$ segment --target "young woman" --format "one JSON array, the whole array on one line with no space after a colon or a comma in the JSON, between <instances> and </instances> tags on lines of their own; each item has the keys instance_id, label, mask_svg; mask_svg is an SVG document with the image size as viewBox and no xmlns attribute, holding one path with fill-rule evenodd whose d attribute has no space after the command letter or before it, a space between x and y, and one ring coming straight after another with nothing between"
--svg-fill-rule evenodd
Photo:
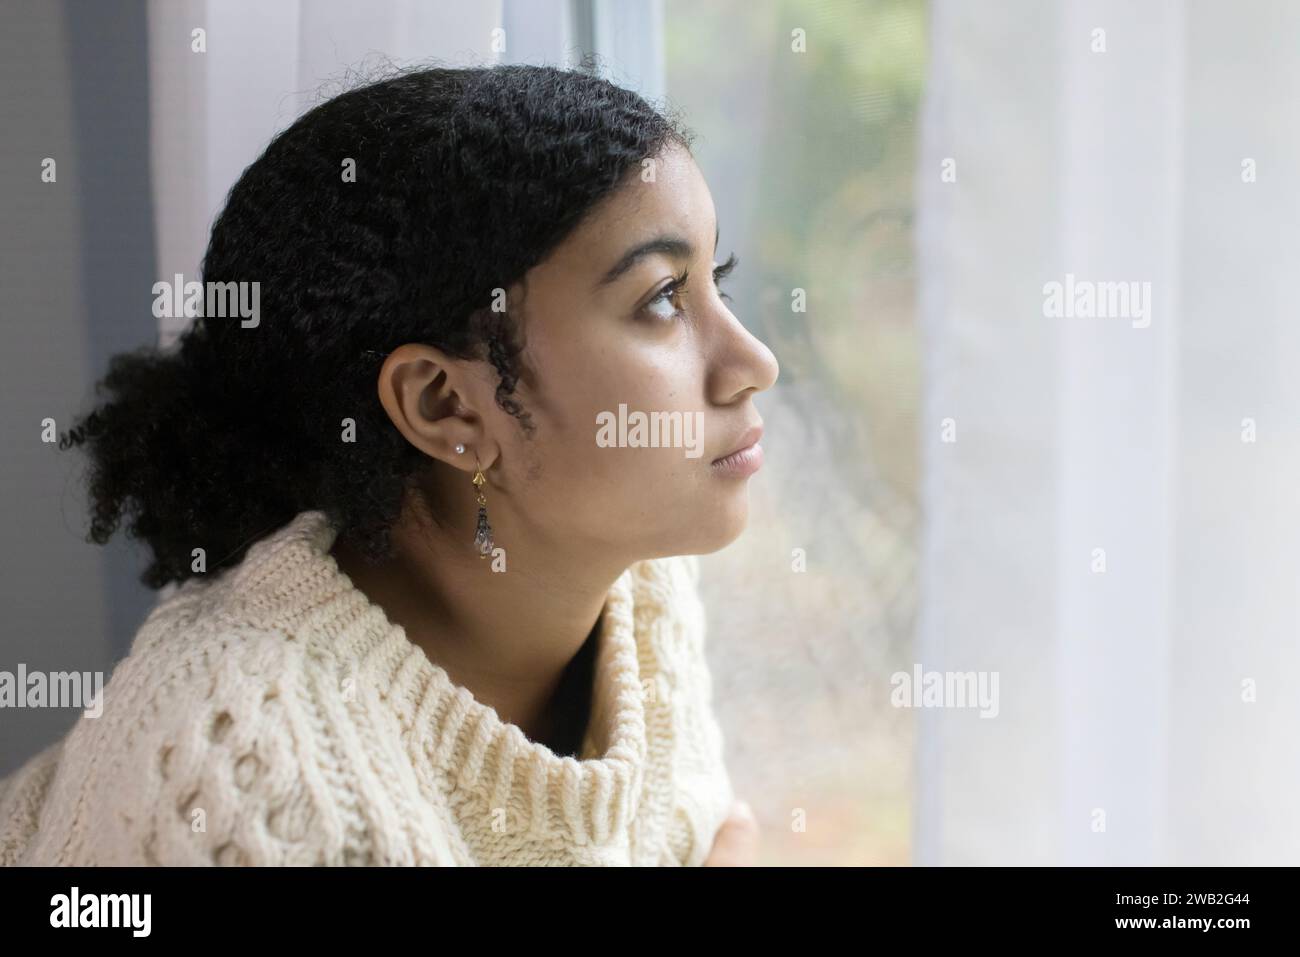
<instances>
[{"instance_id":1,"label":"young woman","mask_svg":"<svg viewBox=\"0 0 1300 957\"><path fill-rule=\"evenodd\" d=\"M755 395L776 381L777 360L734 316L717 284L736 261L718 263L716 211L682 128L632 93L585 73L530 66L408 71L318 105L277 137L232 188L203 261L205 310L173 350L116 356L104 382L105 400L64 437L91 455L92 540L103 544L119 527L151 546L145 583L167 590L105 687L102 707L0 784L0 862L25 864L530 864L681 865L754 863L757 825L737 812L712 705L696 557L734 541L747 523L747 479L762 463ZM258 306L254 317L211 308L231 288Z\"/></svg>"}]
</instances>

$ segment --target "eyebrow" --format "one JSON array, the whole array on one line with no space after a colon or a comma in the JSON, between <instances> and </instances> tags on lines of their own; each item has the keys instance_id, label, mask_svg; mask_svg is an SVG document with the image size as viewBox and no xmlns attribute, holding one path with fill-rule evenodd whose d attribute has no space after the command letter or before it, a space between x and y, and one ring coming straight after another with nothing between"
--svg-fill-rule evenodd
<instances>
[{"instance_id":1,"label":"eyebrow","mask_svg":"<svg viewBox=\"0 0 1300 957\"><path fill-rule=\"evenodd\" d=\"M687 240L675 235L662 235L637 245L626 252L615 265L600 278L595 285L595 289L599 289L615 282L631 269L641 260L650 255L662 254L679 259L688 259L694 257L695 251L691 243ZM714 251L716 252L721 227L715 229Z\"/></svg>"}]
</instances>

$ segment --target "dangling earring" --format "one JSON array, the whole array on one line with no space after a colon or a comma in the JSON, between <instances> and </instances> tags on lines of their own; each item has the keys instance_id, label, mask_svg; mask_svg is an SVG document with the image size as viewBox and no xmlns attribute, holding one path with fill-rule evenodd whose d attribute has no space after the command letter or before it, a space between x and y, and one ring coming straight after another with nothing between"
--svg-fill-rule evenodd
<instances>
[{"instance_id":1,"label":"dangling earring","mask_svg":"<svg viewBox=\"0 0 1300 957\"><path fill-rule=\"evenodd\" d=\"M494 545L492 529L487 520L486 501L481 487L487 482L476 457L476 473L472 480L474 486L476 490L476 499L478 506L476 532L473 545L477 548L480 558L486 558L493 550Z\"/></svg>"}]
</instances>

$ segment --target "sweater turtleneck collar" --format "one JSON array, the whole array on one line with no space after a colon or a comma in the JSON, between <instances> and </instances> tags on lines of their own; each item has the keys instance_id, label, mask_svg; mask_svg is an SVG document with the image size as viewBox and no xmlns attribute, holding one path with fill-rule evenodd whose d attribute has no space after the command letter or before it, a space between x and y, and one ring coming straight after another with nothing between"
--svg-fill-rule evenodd
<instances>
[{"instance_id":1,"label":"sweater turtleneck collar","mask_svg":"<svg viewBox=\"0 0 1300 957\"><path fill-rule=\"evenodd\" d=\"M338 532L321 511L304 511L281 530L249 549L258 575L236 585L237 600L253 620L273 620L307 642L309 653L337 660L340 681L353 676L358 694L370 689L399 722L406 751L420 777L436 774L454 787L476 793L494 813L505 812L504 828L540 839L600 845L626 832L638 808L648 750L647 729L638 659L638 630L651 622L634 611L633 568L616 579L606 599L597 640L591 719L578 758L559 756L544 745L529 740L518 726L506 722L438 666L352 582L329 553Z\"/></svg>"}]
</instances>

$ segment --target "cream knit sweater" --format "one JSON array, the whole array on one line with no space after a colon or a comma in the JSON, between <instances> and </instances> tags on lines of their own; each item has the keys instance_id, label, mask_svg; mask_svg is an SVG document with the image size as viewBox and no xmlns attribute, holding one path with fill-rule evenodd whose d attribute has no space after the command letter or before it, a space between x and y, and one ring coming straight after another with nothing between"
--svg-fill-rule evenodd
<instances>
[{"instance_id":1,"label":"cream knit sweater","mask_svg":"<svg viewBox=\"0 0 1300 957\"><path fill-rule=\"evenodd\" d=\"M597 646L591 718L578 758L557 756L461 688L352 584L328 553L336 533L321 511L308 511L251 547L241 565L206 579L190 579L151 612L105 687L102 714L84 714L67 734L0 782L0 863L44 865L700 865L734 797L723 759L723 736L713 714L695 557L639 561L610 590Z\"/></svg>"}]
</instances>

